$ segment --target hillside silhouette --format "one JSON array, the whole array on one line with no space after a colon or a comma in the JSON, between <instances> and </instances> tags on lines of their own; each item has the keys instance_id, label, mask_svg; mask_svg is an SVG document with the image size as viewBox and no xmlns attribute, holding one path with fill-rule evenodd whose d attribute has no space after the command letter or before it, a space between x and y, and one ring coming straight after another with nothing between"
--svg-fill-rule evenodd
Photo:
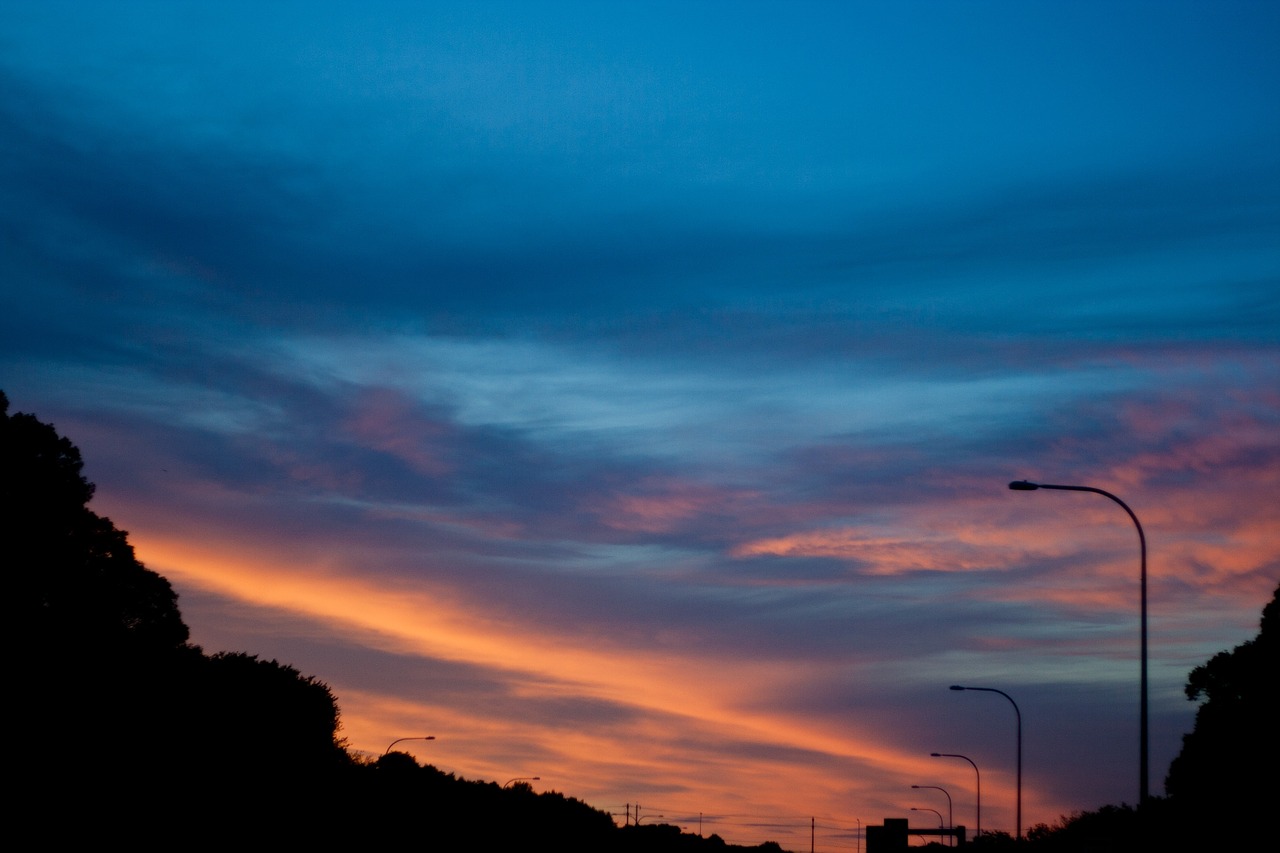
<instances>
[{"instance_id":1,"label":"hillside silhouette","mask_svg":"<svg viewBox=\"0 0 1280 853\"><path fill-rule=\"evenodd\" d=\"M372 760L351 751L341 736L340 710L328 685L287 665L246 652L207 653L191 641L170 582L138 561L124 531L88 508L95 487L84 478L80 450L33 414L9 413L9 399L0 391L0 520L11 592L12 747L7 771L10 806L28 846L127 843L136 849L183 848L214 843L334 846L398 843L407 836L430 847L499 850L526 847L566 851L780 851L775 843L744 848L661 824L618 827L612 815L560 793L457 778L396 751ZM1279 586L1263 613L1258 636L1192 670L1186 688L1188 699L1203 702L1166 781L1168 795L1137 808L1110 805L1030 828L1021 849L1125 851L1153 845L1176 851L1190 836L1218 851L1261 850L1265 820L1280 792L1271 773L1280 754L1276 722L1280 717ZM1015 845L1006 833L989 833L974 842L985 849Z\"/></svg>"}]
</instances>

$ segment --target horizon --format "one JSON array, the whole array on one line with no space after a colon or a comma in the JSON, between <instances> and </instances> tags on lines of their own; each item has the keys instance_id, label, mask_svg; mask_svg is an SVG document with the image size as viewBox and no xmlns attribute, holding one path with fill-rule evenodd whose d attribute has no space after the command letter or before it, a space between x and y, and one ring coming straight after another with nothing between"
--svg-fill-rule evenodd
<instances>
[{"instance_id":1,"label":"horizon","mask_svg":"<svg viewBox=\"0 0 1280 853\"><path fill-rule=\"evenodd\" d=\"M337 698L349 747L373 756L401 737L416 760L467 779L525 778L618 816L631 806L738 844L807 845L813 819L820 852L855 847L853 830L926 808L946 813L945 787L958 824L976 830L973 768L930 753L969 755L981 769L982 828L1015 833L1015 715L1003 698L948 686L996 688L1016 700L1023 722L1022 828L1138 798L1138 537L1123 510L1097 494L1010 491L1011 480L1099 487L1120 497L1142 522L1148 550L1151 793L1156 796L1197 710L1182 692L1190 669L1254 637L1280 567L1280 53L1280 5L1248 3L992 3L533 3L102 5L0 3L0 391L81 448L96 511L127 532L140 561L172 582L195 645L273 658L326 682Z\"/></svg>"}]
</instances>

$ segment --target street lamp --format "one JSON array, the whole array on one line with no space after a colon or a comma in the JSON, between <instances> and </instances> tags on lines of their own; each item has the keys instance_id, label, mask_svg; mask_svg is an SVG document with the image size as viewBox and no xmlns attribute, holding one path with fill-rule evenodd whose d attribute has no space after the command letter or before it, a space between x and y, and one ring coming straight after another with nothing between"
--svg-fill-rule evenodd
<instances>
[{"instance_id":1,"label":"street lamp","mask_svg":"<svg viewBox=\"0 0 1280 853\"><path fill-rule=\"evenodd\" d=\"M1009 695L998 689L979 687L969 687L957 685L953 685L949 688L954 691L976 691L997 693L1005 698L1013 705L1017 721L1017 784L1016 823L1017 829L1016 836L1017 840L1021 841L1022 767L1022 727L1020 711L1016 703Z\"/></svg>"},{"instance_id":2,"label":"street lamp","mask_svg":"<svg viewBox=\"0 0 1280 853\"><path fill-rule=\"evenodd\" d=\"M958 754L946 754L933 752L930 756L935 757L950 757L963 759L972 765L975 771L976 781L976 825L975 840L980 836L981 830L981 798L980 775L977 765L969 757Z\"/></svg>"},{"instance_id":3,"label":"street lamp","mask_svg":"<svg viewBox=\"0 0 1280 853\"><path fill-rule=\"evenodd\" d=\"M1140 677L1140 749L1139 770L1140 782L1139 805L1145 805L1149 796L1149 761L1148 696L1147 563L1145 534L1136 514L1117 496L1101 489L1085 486L1039 484L1026 481L1014 481L1009 483L1009 489L1017 491L1029 491L1044 489L1093 492L1108 498L1124 509L1135 525L1139 536L1141 558L1140 581L1141 608L1140 625L1141 636L1140 645L1141 652Z\"/></svg>"},{"instance_id":4,"label":"street lamp","mask_svg":"<svg viewBox=\"0 0 1280 853\"><path fill-rule=\"evenodd\" d=\"M431 741L435 740L435 736L422 736L418 737L406 737L397 739L392 742L388 746L384 752L384 756L389 753L394 745L403 741L412 740L422 740Z\"/></svg>"},{"instance_id":5,"label":"street lamp","mask_svg":"<svg viewBox=\"0 0 1280 853\"><path fill-rule=\"evenodd\" d=\"M938 816L940 823L940 831L944 829L944 825L942 815L937 810L929 808L921 808L911 807L910 810L915 811L930 811L934 813Z\"/></svg>"},{"instance_id":6,"label":"street lamp","mask_svg":"<svg viewBox=\"0 0 1280 853\"><path fill-rule=\"evenodd\" d=\"M517 777L509 780L502 786L504 789L512 785L513 783L523 781L540 781L540 777L538 775L533 777Z\"/></svg>"},{"instance_id":7,"label":"street lamp","mask_svg":"<svg viewBox=\"0 0 1280 853\"><path fill-rule=\"evenodd\" d=\"M954 830L954 822L951 796L946 789L936 786L930 786L912 785L912 789L935 789L943 792L948 800L949 811L948 812L948 826ZM954 836L952 840L954 843Z\"/></svg>"}]
</instances>

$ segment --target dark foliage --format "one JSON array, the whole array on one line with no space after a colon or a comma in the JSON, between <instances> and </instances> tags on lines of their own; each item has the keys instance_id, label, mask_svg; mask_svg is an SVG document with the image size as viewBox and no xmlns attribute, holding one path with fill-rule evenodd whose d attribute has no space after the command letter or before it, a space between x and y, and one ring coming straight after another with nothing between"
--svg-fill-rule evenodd
<instances>
[{"instance_id":1,"label":"dark foliage","mask_svg":"<svg viewBox=\"0 0 1280 853\"><path fill-rule=\"evenodd\" d=\"M348 789L348 805L358 812L406 816L425 833L456 839L459 847L483 850L538 848L581 851L609 850L616 828L610 815L556 792L537 794L525 784L504 788L493 782L462 780L429 766L421 768L409 754L392 752L361 768L361 784ZM395 820L374 831L374 838L398 839L405 828Z\"/></svg>"},{"instance_id":2,"label":"dark foliage","mask_svg":"<svg viewBox=\"0 0 1280 853\"><path fill-rule=\"evenodd\" d=\"M1263 610L1259 636L1228 651L1221 652L1191 672L1185 690L1189 700L1205 700L1198 710L1193 731L1183 737L1183 749L1170 768L1165 787L1172 798L1211 803L1224 798L1238 803L1245 792L1233 791L1221 780L1250 778L1259 762L1270 767L1279 756L1276 746L1280 740L1280 637L1280 586L1269 604ZM1263 792L1266 806L1275 804L1274 792ZM1254 805L1263 806L1262 800L1255 800Z\"/></svg>"},{"instance_id":3,"label":"dark foliage","mask_svg":"<svg viewBox=\"0 0 1280 853\"><path fill-rule=\"evenodd\" d=\"M216 844L338 847L398 844L407 836L426 837L435 846L490 850L533 848L564 851L782 853L774 842L743 848L660 824L618 828L610 815L559 793L464 780L418 764L408 753L391 753L374 762L357 761L343 746L338 705L327 685L286 665L245 653L206 654L191 644L170 583L138 562L124 532L87 508L93 494L77 447L29 414L8 414L8 400L0 391L0 523L9 585L10 665L14 687L9 714L16 744L8 765L9 804L28 845L55 846L120 843L143 849L202 847ZM1187 698L1204 701L1166 780L1168 799L1155 798L1140 808L1108 806L1030 828L1024 847L1052 851L1121 851L1192 846L1227 851L1262 849L1264 822L1280 795L1269 771L1277 765L1280 587L1264 610L1259 637L1215 656L1189 675ZM987 833L974 844L991 850L1018 847L1005 833Z\"/></svg>"},{"instance_id":4,"label":"dark foliage","mask_svg":"<svg viewBox=\"0 0 1280 853\"><path fill-rule=\"evenodd\" d=\"M177 608L177 597L167 581L138 562L124 532L86 507L95 489L81 474L83 464L77 447L31 415L8 412L8 399L0 392L0 535L5 546L12 675L15 695L10 704L12 725L18 736L12 757L30 771L19 789L19 804L35 809L67 800L95 802L113 768L168 733L174 708L168 701L168 675L199 656L185 645L189 634Z\"/></svg>"},{"instance_id":5,"label":"dark foliage","mask_svg":"<svg viewBox=\"0 0 1280 853\"><path fill-rule=\"evenodd\" d=\"M1232 852L1271 849L1274 830L1268 818L1280 792L1272 770L1280 756L1278 688L1280 684L1280 586L1263 610L1259 635L1229 651L1221 652L1191 672L1185 689L1189 700L1205 700L1197 712L1194 730L1183 737L1183 749L1172 764L1166 782L1167 798L1153 798L1140 808L1110 805L1060 819L1055 825L1037 824L1027 832L1028 847L1036 850L1123 853L1139 849L1201 849Z\"/></svg>"},{"instance_id":6,"label":"dark foliage","mask_svg":"<svg viewBox=\"0 0 1280 853\"><path fill-rule=\"evenodd\" d=\"M201 728L210 735L204 744L213 756L243 752L257 756L260 771L267 761L277 775L281 768L292 767L308 774L334 766L345 753L337 736L340 725L337 704L327 685L275 660L265 661L252 654L220 652L205 659L193 704L206 725Z\"/></svg>"},{"instance_id":7,"label":"dark foliage","mask_svg":"<svg viewBox=\"0 0 1280 853\"><path fill-rule=\"evenodd\" d=\"M7 552L15 693L9 704L17 745L7 766L9 806L27 846L119 846L170 850L224 845L252 849L264 846L332 848L400 844L405 837L427 838L431 847L489 850L627 851L694 850L781 852L777 845L743 848L686 834L671 825L619 829L610 815L557 792L535 793L530 787L463 780L417 763L408 753L391 753L372 763L354 759L339 738L340 712L328 685L291 667L247 653L206 654L191 644L170 583L138 562L124 532L87 508L95 487L84 478L79 449L30 414L8 413L8 401L0 391L0 527Z\"/></svg>"},{"instance_id":8,"label":"dark foliage","mask_svg":"<svg viewBox=\"0 0 1280 853\"><path fill-rule=\"evenodd\" d=\"M1185 689L1188 700L1204 700L1197 712L1193 731L1183 737L1183 749L1171 765L1165 787L1170 798L1189 814L1203 815L1204 831L1219 837L1262 840L1261 815L1271 814L1280 795L1280 786L1273 771L1280 759L1280 586L1263 609L1258 637L1217 655L1191 672Z\"/></svg>"},{"instance_id":9,"label":"dark foliage","mask_svg":"<svg viewBox=\"0 0 1280 853\"><path fill-rule=\"evenodd\" d=\"M10 755L11 808L31 823L62 839L125 837L159 843L176 826L209 823L208 833L236 825L241 830L261 823L243 816L267 813L244 806L269 794L275 801L313 787L352 763L336 738L339 711L327 686L284 665L234 653L208 656L191 644L170 582L138 561L125 533L87 507L95 488L83 477L80 450L29 413L9 413L7 398L0 391L0 533L5 543L13 694L8 707L16 744Z\"/></svg>"},{"instance_id":10,"label":"dark foliage","mask_svg":"<svg viewBox=\"0 0 1280 853\"><path fill-rule=\"evenodd\" d=\"M723 853L783 853L783 849L775 842L767 842L753 846L728 845L716 834L706 838L682 832L679 827L666 824L634 825L623 828L611 850L621 853L647 853L651 851L701 853L716 851Z\"/></svg>"},{"instance_id":11,"label":"dark foliage","mask_svg":"<svg viewBox=\"0 0 1280 853\"><path fill-rule=\"evenodd\" d=\"M0 529L7 554L7 578L10 585L10 622L25 642L40 649L56 649L107 656L162 653L184 645L189 633L178 612L177 597L167 581L138 562L124 532L86 507L95 489L81 474L83 464L77 447L30 414L8 414L8 399L0 391Z\"/></svg>"},{"instance_id":12,"label":"dark foliage","mask_svg":"<svg viewBox=\"0 0 1280 853\"><path fill-rule=\"evenodd\" d=\"M1030 828L1027 833L1028 843L1037 850L1054 851L1096 851L1100 853L1120 853L1144 847L1147 840L1142 831L1137 809L1123 804L1119 806L1107 805L1095 811L1079 812L1061 819L1054 825L1039 824Z\"/></svg>"}]
</instances>

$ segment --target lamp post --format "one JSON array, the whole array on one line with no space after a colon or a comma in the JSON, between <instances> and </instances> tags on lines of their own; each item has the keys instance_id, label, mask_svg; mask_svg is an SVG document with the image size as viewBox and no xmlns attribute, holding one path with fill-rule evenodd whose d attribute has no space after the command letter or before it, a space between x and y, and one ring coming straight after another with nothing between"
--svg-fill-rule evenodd
<instances>
[{"instance_id":1,"label":"lamp post","mask_svg":"<svg viewBox=\"0 0 1280 853\"><path fill-rule=\"evenodd\" d=\"M975 840L980 836L981 830L981 798L980 775L977 765L969 757L958 754L946 754L933 752L930 756L935 757L950 757L963 759L972 765L975 771L976 781L976 823Z\"/></svg>"},{"instance_id":2,"label":"lamp post","mask_svg":"<svg viewBox=\"0 0 1280 853\"><path fill-rule=\"evenodd\" d=\"M540 776L534 776L532 777L517 777L509 780L502 786L504 789L512 785L513 783L523 781L540 781Z\"/></svg>"},{"instance_id":3,"label":"lamp post","mask_svg":"<svg viewBox=\"0 0 1280 853\"><path fill-rule=\"evenodd\" d=\"M394 745L403 741L412 740L422 740L431 741L435 740L435 736L419 736L415 737L409 737L399 738L391 742L384 752L384 756L389 753Z\"/></svg>"},{"instance_id":4,"label":"lamp post","mask_svg":"<svg viewBox=\"0 0 1280 853\"><path fill-rule=\"evenodd\" d=\"M934 809L928 808L923 808L911 807L910 810L915 811L930 811L934 813L938 816L940 824L940 831L944 829L943 817L942 817L941 813Z\"/></svg>"},{"instance_id":5,"label":"lamp post","mask_svg":"<svg viewBox=\"0 0 1280 853\"><path fill-rule=\"evenodd\" d=\"M969 687L957 685L953 685L949 688L954 691L976 691L996 693L1007 699L1014 707L1017 723L1017 758L1016 789L1017 793L1016 802L1016 839L1021 841L1022 768L1022 724L1020 711L1016 703L1009 695L998 689L979 687Z\"/></svg>"},{"instance_id":6,"label":"lamp post","mask_svg":"<svg viewBox=\"0 0 1280 853\"><path fill-rule=\"evenodd\" d=\"M1146 541L1143 529L1136 515L1125 502L1115 495L1098 488L1083 486L1040 484L1027 481L1014 481L1009 483L1009 489L1017 491L1029 491L1044 489L1092 492L1110 499L1124 509L1134 523L1139 536L1141 560L1140 575L1140 652L1141 656L1140 671L1140 743L1139 774L1140 778L1139 805L1145 805L1149 797L1149 753L1148 704L1147 573Z\"/></svg>"},{"instance_id":7,"label":"lamp post","mask_svg":"<svg viewBox=\"0 0 1280 853\"><path fill-rule=\"evenodd\" d=\"M954 821L951 795L945 789L938 786L930 786L912 785L912 789L935 789L943 792L948 800L948 827L954 829ZM954 836L952 840L954 847Z\"/></svg>"}]
</instances>

